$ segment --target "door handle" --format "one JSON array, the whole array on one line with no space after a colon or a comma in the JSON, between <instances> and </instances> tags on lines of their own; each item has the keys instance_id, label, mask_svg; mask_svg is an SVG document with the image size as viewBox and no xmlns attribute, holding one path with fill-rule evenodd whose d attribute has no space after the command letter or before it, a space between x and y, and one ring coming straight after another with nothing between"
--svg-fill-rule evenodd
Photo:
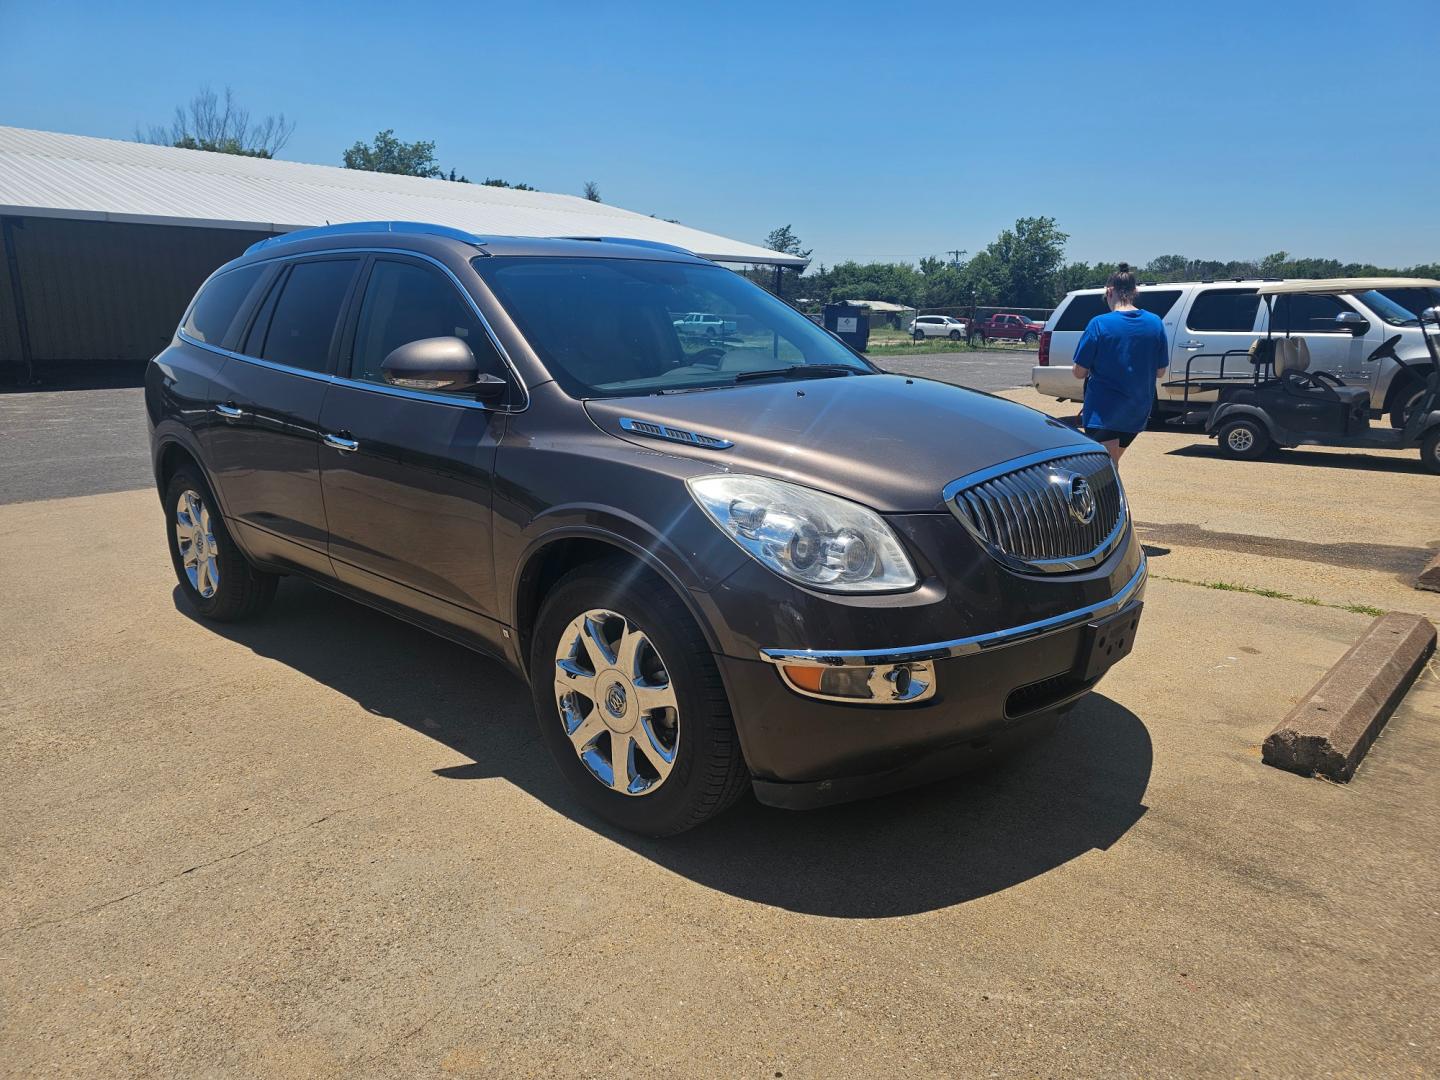
<instances>
[{"instance_id":1,"label":"door handle","mask_svg":"<svg viewBox=\"0 0 1440 1080\"><path fill-rule=\"evenodd\" d=\"M325 445L344 452L355 452L358 448L358 441L338 434L322 433L322 439Z\"/></svg>"},{"instance_id":2,"label":"door handle","mask_svg":"<svg viewBox=\"0 0 1440 1080\"><path fill-rule=\"evenodd\" d=\"M1196 350L1204 347L1204 342L1189 341L1188 342L1178 343L1180 348L1188 350Z\"/></svg>"},{"instance_id":3,"label":"door handle","mask_svg":"<svg viewBox=\"0 0 1440 1080\"><path fill-rule=\"evenodd\" d=\"M242 409L226 402L214 405L214 412L227 421L233 421L241 419L244 414Z\"/></svg>"}]
</instances>

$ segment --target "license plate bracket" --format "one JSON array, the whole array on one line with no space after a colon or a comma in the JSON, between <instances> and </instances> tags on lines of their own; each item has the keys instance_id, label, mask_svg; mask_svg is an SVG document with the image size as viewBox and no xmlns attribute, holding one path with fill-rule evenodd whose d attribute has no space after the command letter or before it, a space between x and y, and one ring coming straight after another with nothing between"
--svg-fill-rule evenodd
<instances>
[{"instance_id":1,"label":"license plate bracket","mask_svg":"<svg viewBox=\"0 0 1440 1080\"><path fill-rule=\"evenodd\" d=\"M1144 602L1137 602L1108 617L1086 623L1077 668L1081 682L1090 682L1097 679L1132 650Z\"/></svg>"}]
</instances>

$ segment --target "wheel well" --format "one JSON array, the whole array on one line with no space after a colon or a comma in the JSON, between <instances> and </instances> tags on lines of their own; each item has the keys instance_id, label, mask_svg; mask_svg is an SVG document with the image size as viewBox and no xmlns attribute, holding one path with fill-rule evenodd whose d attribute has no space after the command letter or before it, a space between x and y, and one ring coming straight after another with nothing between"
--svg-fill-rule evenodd
<instances>
[{"instance_id":1,"label":"wheel well","mask_svg":"<svg viewBox=\"0 0 1440 1080\"><path fill-rule=\"evenodd\" d=\"M162 497L171 477L182 465L190 465L200 470L199 464L190 452L177 442L170 442L163 448L156 470L156 482Z\"/></svg>"},{"instance_id":2,"label":"wheel well","mask_svg":"<svg viewBox=\"0 0 1440 1080\"><path fill-rule=\"evenodd\" d=\"M1395 406L1397 397L1404 388L1418 383L1422 385L1432 372L1434 366L1428 362L1412 364L1409 370L1400 372L1392 379L1388 387L1383 409L1388 410Z\"/></svg>"},{"instance_id":3,"label":"wheel well","mask_svg":"<svg viewBox=\"0 0 1440 1080\"><path fill-rule=\"evenodd\" d=\"M515 619L521 654L521 662L528 664L531 637L540 607L549 591L565 575L580 566L620 556L641 563L632 553L617 545L601 539L586 537L572 537L555 541L534 554L526 564L521 574L517 590Z\"/></svg>"}]
</instances>

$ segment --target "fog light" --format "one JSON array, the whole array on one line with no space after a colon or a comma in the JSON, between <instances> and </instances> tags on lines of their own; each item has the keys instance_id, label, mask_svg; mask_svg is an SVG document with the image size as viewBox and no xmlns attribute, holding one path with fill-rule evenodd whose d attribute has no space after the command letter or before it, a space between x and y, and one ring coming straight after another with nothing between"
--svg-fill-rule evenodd
<instances>
[{"instance_id":1,"label":"fog light","mask_svg":"<svg viewBox=\"0 0 1440 1080\"><path fill-rule=\"evenodd\" d=\"M932 696L935 689L933 664L921 663L872 666L822 666L814 664L780 664L782 678L792 689L808 695L843 702L883 704L899 704L923 700Z\"/></svg>"}]
</instances>

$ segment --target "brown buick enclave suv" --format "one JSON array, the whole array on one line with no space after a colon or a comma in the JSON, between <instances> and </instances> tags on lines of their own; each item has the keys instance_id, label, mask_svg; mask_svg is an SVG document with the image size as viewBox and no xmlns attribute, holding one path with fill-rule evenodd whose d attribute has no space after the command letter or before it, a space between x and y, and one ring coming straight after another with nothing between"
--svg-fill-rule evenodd
<instances>
[{"instance_id":1,"label":"brown buick enclave suv","mask_svg":"<svg viewBox=\"0 0 1440 1080\"><path fill-rule=\"evenodd\" d=\"M496 657L532 686L540 733L578 798L603 817L639 833L678 833L727 807L747 785L773 806L808 807L921 783L1043 733L1132 646L1147 572L1117 475L1102 448L1043 414L976 391L883 373L813 322L735 273L675 248L624 239L479 237L436 226L366 222L307 230L263 241L210 276L146 378L146 399L168 542L182 592L203 617L224 621L258 614L283 575L298 575ZM724 332L687 334L685 314L715 313Z\"/></svg>"}]
</instances>

